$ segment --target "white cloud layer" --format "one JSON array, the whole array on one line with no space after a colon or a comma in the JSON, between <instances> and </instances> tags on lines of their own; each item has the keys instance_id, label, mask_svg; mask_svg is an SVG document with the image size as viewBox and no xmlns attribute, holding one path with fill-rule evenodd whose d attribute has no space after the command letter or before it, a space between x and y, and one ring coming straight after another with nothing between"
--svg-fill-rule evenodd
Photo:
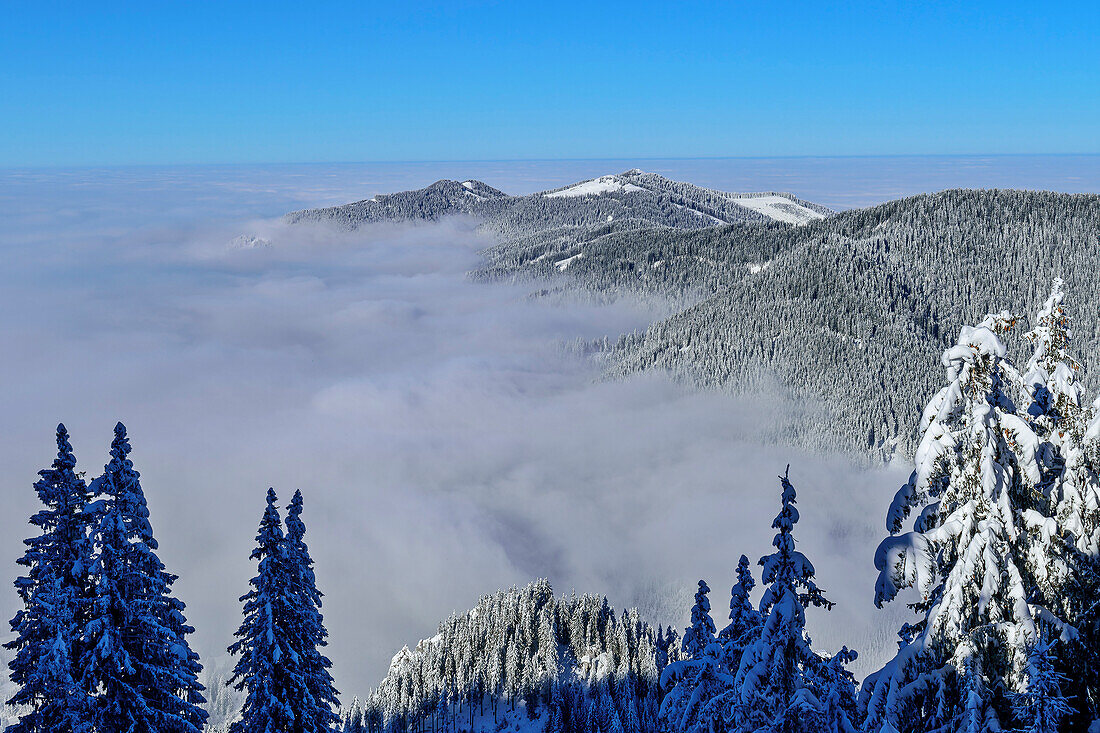
<instances>
[{"instance_id":1,"label":"white cloud layer","mask_svg":"<svg viewBox=\"0 0 1100 733\"><path fill-rule=\"evenodd\" d=\"M7 558L8 579L0 578L0 611L9 619L16 602L10 583L36 500L30 484L52 457L54 424L67 423L83 471L101 471L115 420L128 424L164 561L174 571L204 658L221 655L239 621L239 597L254 569L248 558L268 485L285 501L300 487L306 496L307 538L317 562L338 685L349 696L376 683L396 647L431 634L441 617L472 605L480 594L545 575L558 589L605 593L615 605L637 604L661 621L683 622L696 579L707 578L720 628L739 553L755 558L769 551L778 498L778 475L789 461L804 518L796 533L838 606L832 614L813 613L814 634L824 647L873 647L868 664L888 648L896 617L872 611L872 553L881 535L884 505L903 477L896 472L859 470L840 458L811 457L757 440L775 415L789 408L774 396L748 401L686 391L657 376L614 383L598 381L592 366L558 348L562 340L613 335L646 324L653 314L637 306L564 306L530 299L525 288L474 283L465 278L484 243L462 224L375 228L352 235L249 218L291 208L317 195L314 181L197 180L87 180L75 175L14 186L0 204L11 225L0 237L5 265L0 271L1 466L0 557ZM231 249L225 244L242 232L271 240L271 248Z\"/></svg>"}]
</instances>

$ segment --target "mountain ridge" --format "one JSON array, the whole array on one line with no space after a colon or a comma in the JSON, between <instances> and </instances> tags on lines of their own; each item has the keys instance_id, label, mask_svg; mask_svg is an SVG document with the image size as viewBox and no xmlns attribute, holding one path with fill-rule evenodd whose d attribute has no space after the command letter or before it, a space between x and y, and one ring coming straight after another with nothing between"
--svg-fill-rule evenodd
<instances>
[{"instance_id":1,"label":"mountain ridge","mask_svg":"<svg viewBox=\"0 0 1100 733\"><path fill-rule=\"evenodd\" d=\"M782 422L769 438L817 450L834 451L881 460L913 453L920 408L944 379L938 357L964 325L979 322L986 313L1009 309L1026 323L1056 276L1066 280L1067 307L1077 313L1078 356L1086 372L1100 365L1100 283L1088 274L1100 269L1100 195L994 189L953 189L907 197L866 208L835 213L795 226L760 215L730 224L705 223L699 213L687 214L665 194L666 208L619 218L614 214L642 194L624 186L664 186L693 193L697 207L732 205L729 196L635 170L523 197L507 211L480 224L496 240L473 275L477 279L539 282L539 294L580 291L606 297L659 298L679 304L675 313L609 345L594 344L608 377L617 378L644 371L664 371L701 388L746 393L780 390L807 413ZM1009 338L1015 348L1025 348L1021 338Z\"/></svg>"},{"instance_id":2,"label":"mountain ridge","mask_svg":"<svg viewBox=\"0 0 1100 733\"><path fill-rule=\"evenodd\" d=\"M290 223L305 221L326 221L351 229L373 221L433 220L452 215L469 215L483 220L487 228L503 234L532 232L557 226L591 226L618 219L635 219L654 225L684 229L751 221L780 221L786 223L804 223L832 214L829 209L782 192L729 193L675 181L656 174L634 169L622 173L605 175L533 194L511 196L481 181L441 179L421 189L384 194L344 205L291 212L284 218Z\"/></svg>"}]
</instances>

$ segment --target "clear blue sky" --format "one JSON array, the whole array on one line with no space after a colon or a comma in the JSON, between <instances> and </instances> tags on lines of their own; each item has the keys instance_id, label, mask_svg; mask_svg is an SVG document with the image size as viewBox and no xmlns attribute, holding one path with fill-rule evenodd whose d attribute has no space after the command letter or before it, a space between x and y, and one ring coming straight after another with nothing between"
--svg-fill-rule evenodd
<instances>
[{"instance_id":1,"label":"clear blue sky","mask_svg":"<svg viewBox=\"0 0 1100 733\"><path fill-rule=\"evenodd\" d=\"M90 164L648 157L1100 152L1100 3L930 2L597 2L432 2L363 0L327 3L144 2L3 2L0 13L0 166Z\"/></svg>"}]
</instances>

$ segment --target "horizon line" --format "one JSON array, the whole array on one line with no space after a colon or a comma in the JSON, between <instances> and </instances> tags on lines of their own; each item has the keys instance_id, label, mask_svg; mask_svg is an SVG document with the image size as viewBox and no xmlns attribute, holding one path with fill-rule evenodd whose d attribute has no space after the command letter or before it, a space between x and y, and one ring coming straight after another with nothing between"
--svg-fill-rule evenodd
<instances>
[{"instance_id":1,"label":"horizon line","mask_svg":"<svg viewBox=\"0 0 1100 733\"><path fill-rule=\"evenodd\" d=\"M997 153L906 153L858 154L739 155L689 156L632 156L574 157L411 159L276 161L137 162L123 163L92 163L0 164L0 171L106 169L174 167L228 167L342 165L397 165L513 163L596 162L629 161L712 161L735 160L815 160L921 158L1100 157L1100 152L1053 152Z\"/></svg>"}]
</instances>

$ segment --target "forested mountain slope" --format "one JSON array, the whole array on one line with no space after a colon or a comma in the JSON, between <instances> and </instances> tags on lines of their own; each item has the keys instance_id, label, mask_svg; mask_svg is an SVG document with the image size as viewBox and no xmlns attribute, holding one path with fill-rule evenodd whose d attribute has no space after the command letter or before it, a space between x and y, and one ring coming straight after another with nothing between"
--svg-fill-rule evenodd
<instances>
[{"instance_id":1,"label":"forested mountain slope","mask_svg":"<svg viewBox=\"0 0 1100 733\"><path fill-rule=\"evenodd\" d=\"M287 221L328 221L352 229L369 222L432 220L451 215L466 215L478 218L485 230L506 240L551 232L565 238L579 236L589 229L614 221L629 228L671 227L677 229L695 229L733 222L776 221L798 224L819 219L831 213L828 209L779 192L736 194L713 190L671 180L635 169L621 174L605 176L558 189L524 196L509 196L481 182L441 180L423 189L380 196L341 206L288 213Z\"/></svg>"},{"instance_id":2,"label":"forested mountain slope","mask_svg":"<svg viewBox=\"0 0 1100 733\"><path fill-rule=\"evenodd\" d=\"M479 183L440 182L425 190L337 208L289 214L290 220L329 219L353 227L364 221L439 217L453 212L478 217L499 242L486 250L479 278L549 280L561 289L667 298L684 303L684 311L624 339L605 353L608 375L619 376L650 369L665 369L695 384L749 393L779 387L802 408L770 437L816 448L889 458L897 449L911 455L920 407L943 374L935 355L942 352L961 326L1002 308L1028 317L1058 275L1079 307L1075 324L1082 365L1093 367L1100 333L1100 246L1100 196L1002 190L950 190L826 216L826 209L790 197L781 199L805 214L800 226L743 206L749 198L695 187L636 170L526 197L509 197Z\"/></svg>"},{"instance_id":3,"label":"forested mountain slope","mask_svg":"<svg viewBox=\"0 0 1100 733\"><path fill-rule=\"evenodd\" d=\"M658 700L655 633L632 609L616 616L605 600L591 595L555 597L549 582L542 580L525 587L482 597L475 609L442 622L436 636L418 643L414 649L403 648L393 659L387 676L363 702L356 701L349 710L346 730L438 731L443 730L500 730L504 728L542 730L551 715L575 723L564 730L607 730L614 721L621 730L637 733L653 730Z\"/></svg>"},{"instance_id":4,"label":"forested mountain slope","mask_svg":"<svg viewBox=\"0 0 1100 733\"><path fill-rule=\"evenodd\" d=\"M511 244L491 250L482 277L512 277L524 272L600 292L673 295L696 294L697 304L641 333L624 337L608 355L610 373L616 376L649 369L667 369L698 384L752 392L779 381L795 397L821 403L828 419L790 420L781 437L818 448L889 453L894 436L906 454L911 454L920 409L943 377L938 358L964 324L978 321L985 313L1007 309L1026 320L1045 296L1053 277L1061 276L1077 307L1074 324L1080 360L1088 372L1097 365L1100 325L1100 196L993 190L956 190L899 200L868 209L848 211L798 228L778 224L728 226L688 232L656 230L642 236L609 230L577 247L549 253L541 244L524 251ZM566 270L552 263L569 260Z\"/></svg>"}]
</instances>

